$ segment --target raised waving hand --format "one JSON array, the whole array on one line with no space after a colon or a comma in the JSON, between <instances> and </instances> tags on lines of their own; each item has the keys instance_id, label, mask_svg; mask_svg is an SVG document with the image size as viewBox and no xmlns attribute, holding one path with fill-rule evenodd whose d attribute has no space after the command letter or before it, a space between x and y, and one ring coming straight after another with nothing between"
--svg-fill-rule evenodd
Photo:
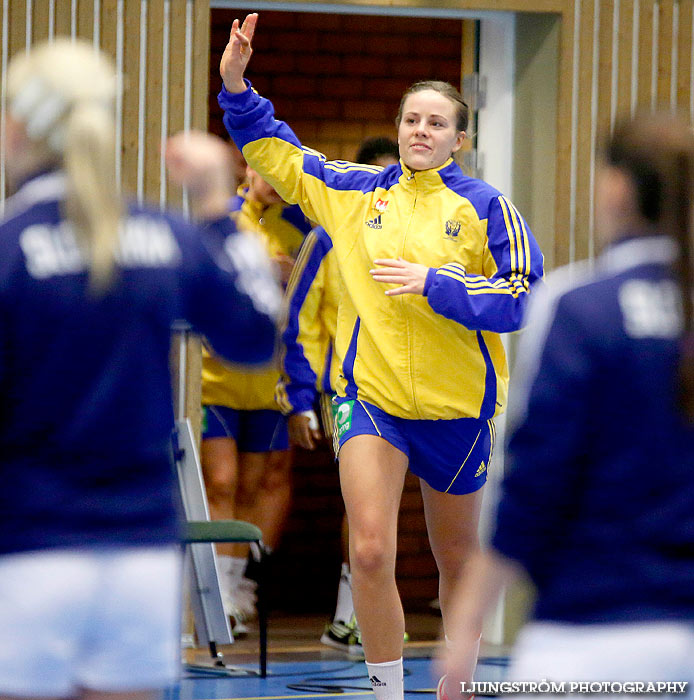
<instances>
[{"instance_id":1,"label":"raised waving hand","mask_svg":"<svg viewBox=\"0 0 694 700\"><path fill-rule=\"evenodd\" d=\"M246 88L243 78L246 67L252 54L252 48L251 44L258 18L258 13L250 13L245 19L241 27L238 18L233 21L228 42L223 53L220 63L220 72L224 85L228 92L235 93L243 92Z\"/></svg>"}]
</instances>

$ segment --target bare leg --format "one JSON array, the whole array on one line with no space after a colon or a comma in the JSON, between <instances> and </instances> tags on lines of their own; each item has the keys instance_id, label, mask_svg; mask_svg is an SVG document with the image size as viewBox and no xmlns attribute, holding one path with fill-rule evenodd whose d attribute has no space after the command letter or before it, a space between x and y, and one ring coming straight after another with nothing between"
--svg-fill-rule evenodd
<instances>
[{"instance_id":1,"label":"bare leg","mask_svg":"<svg viewBox=\"0 0 694 700\"><path fill-rule=\"evenodd\" d=\"M235 440L227 437L204 439L201 445L201 463L212 520L223 519L233 519L237 517L235 505L239 473L239 457ZM229 543L220 543L216 545L218 554L229 556L233 555L233 545Z\"/></svg>"},{"instance_id":2,"label":"bare leg","mask_svg":"<svg viewBox=\"0 0 694 700\"><path fill-rule=\"evenodd\" d=\"M291 474L292 452L287 450L264 453L241 453L241 477L237 500L237 517L257 525L262 530L264 543L272 549L276 549L279 544L291 503Z\"/></svg>"},{"instance_id":3,"label":"bare leg","mask_svg":"<svg viewBox=\"0 0 694 700\"><path fill-rule=\"evenodd\" d=\"M341 449L339 456L341 486L349 523L350 558L353 598L366 658L371 663L389 662L402 657L404 626L404 615L395 580L398 511L408 462L405 454L381 438L369 435L358 435L347 441Z\"/></svg>"},{"instance_id":4,"label":"bare leg","mask_svg":"<svg viewBox=\"0 0 694 700\"><path fill-rule=\"evenodd\" d=\"M465 575L465 565L480 551L478 529L483 489L464 495L456 495L438 492L420 479L425 516L430 544L439 572L439 593L444 629L447 633L446 624L450 617L454 591L461 577Z\"/></svg>"},{"instance_id":5,"label":"bare leg","mask_svg":"<svg viewBox=\"0 0 694 700\"><path fill-rule=\"evenodd\" d=\"M345 513L342 520L341 531L341 542L342 562L349 562L349 526L348 521L347 514Z\"/></svg>"},{"instance_id":6,"label":"bare leg","mask_svg":"<svg viewBox=\"0 0 694 700\"><path fill-rule=\"evenodd\" d=\"M444 633L452 640L457 631L453 628L454 605L456 588L467 572L466 570L479 552L478 524L482 500L483 489L464 495L456 495L437 492L420 479L427 530L431 546L439 571L439 596L443 621ZM477 663L477 656L479 649L479 641L472 645L465 674L471 678ZM454 689L449 688L445 691L449 699L456 697ZM481 628L476 634L481 634Z\"/></svg>"}]
</instances>

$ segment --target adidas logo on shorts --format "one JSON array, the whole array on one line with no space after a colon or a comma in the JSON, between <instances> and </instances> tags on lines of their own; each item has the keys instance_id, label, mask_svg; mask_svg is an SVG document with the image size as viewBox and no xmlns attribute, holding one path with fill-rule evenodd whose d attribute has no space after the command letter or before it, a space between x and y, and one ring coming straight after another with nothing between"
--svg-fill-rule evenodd
<instances>
[{"instance_id":1,"label":"adidas logo on shorts","mask_svg":"<svg viewBox=\"0 0 694 700\"><path fill-rule=\"evenodd\" d=\"M484 473L486 469L486 465L484 461L482 461L475 475L475 479L476 478L480 476Z\"/></svg>"}]
</instances>

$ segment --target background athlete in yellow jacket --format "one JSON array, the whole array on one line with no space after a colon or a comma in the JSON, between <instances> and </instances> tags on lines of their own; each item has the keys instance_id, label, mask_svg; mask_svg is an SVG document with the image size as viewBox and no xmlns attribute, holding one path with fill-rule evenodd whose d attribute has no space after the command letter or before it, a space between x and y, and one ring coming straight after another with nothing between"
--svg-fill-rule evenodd
<instances>
[{"instance_id":1,"label":"background athlete in yellow jacket","mask_svg":"<svg viewBox=\"0 0 694 700\"><path fill-rule=\"evenodd\" d=\"M333 435L334 397L339 371L334 348L340 292L340 281L331 238L322 227L316 227L306 238L289 283L285 301L287 319L282 332L281 375L276 394L281 409L288 416L289 442L313 451L316 441L322 438L318 417L325 437ZM345 515L342 528L342 562L335 610L332 622L327 625L321 637L322 643L358 656L363 655L360 632L354 611L348 552L348 527ZM388 137L373 137L361 143L355 162L385 167L397 163L399 159L398 144Z\"/></svg>"},{"instance_id":2,"label":"background athlete in yellow jacket","mask_svg":"<svg viewBox=\"0 0 694 700\"><path fill-rule=\"evenodd\" d=\"M274 399L275 386L280 376L277 363L258 369L229 365L204 349L202 375L203 426L201 460L212 519L239 518L260 526L266 545L272 549L277 546L290 507L291 489L290 474L291 462L286 421ZM287 205L269 184L251 168L246 168L247 184L240 187L230 204L231 214L239 230L258 237L277 264L284 284L288 279L296 256L310 226L299 208ZM221 588L226 612L234 619L234 630L237 635L246 631L243 622L255 613L255 581L245 576L248 545L218 544Z\"/></svg>"},{"instance_id":3,"label":"background athlete in yellow jacket","mask_svg":"<svg viewBox=\"0 0 694 700\"><path fill-rule=\"evenodd\" d=\"M405 93L397 117L400 163L384 169L325 159L323 155L301 145L287 125L275 119L272 104L255 93L243 79L258 15L250 14L241 29L236 19L220 67L224 85L219 97L226 127L250 164L272 183L286 201L299 203L307 216L330 232L343 286L339 305L335 348L340 366L335 436L339 450L341 486L349 521L353 594L369 675L377 700L403 699L402 662L404 618L394 576L399 504L407 468L420 477L428 533L440 576L439 594L445 631L454 632L448 626L452 593L472 555L480 549L477 534L481 496L493 445L493 417L505 410L509 371L500 334L520 328L529 290L543 274L542 256L528 226L510 201L490 185L464 175L451 156L464 142L469 110L454 87L437 81L418 82Z\"/></svg>"}]
</instances>

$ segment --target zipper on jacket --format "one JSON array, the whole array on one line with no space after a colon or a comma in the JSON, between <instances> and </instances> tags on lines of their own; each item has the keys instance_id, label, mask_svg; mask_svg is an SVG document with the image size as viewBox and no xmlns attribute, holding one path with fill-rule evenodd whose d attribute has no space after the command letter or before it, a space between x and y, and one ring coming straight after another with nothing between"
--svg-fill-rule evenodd
<instances>
[{"instance_id":1,"label":"zipper on jacket","mask_svg":"<svg viewBox=\"0 0 694 700\"><path fill-rule=\"evenodd\" d=\"M403 298L401 302L407 326L407 336L408 352L409 376L413 406L417 416L421 415L418 403L413 368L413 349L412 351L413 339L411 329L411 316L407 310L407 305ZM417 204L418 196L417 182L415 178L414 184L414 195L411 213L401 245L400 256L404 258L406 240L412 223ZM408 181L414 179L416 173L411 173L407 179Z\"/></svg>"}]
</instances>

